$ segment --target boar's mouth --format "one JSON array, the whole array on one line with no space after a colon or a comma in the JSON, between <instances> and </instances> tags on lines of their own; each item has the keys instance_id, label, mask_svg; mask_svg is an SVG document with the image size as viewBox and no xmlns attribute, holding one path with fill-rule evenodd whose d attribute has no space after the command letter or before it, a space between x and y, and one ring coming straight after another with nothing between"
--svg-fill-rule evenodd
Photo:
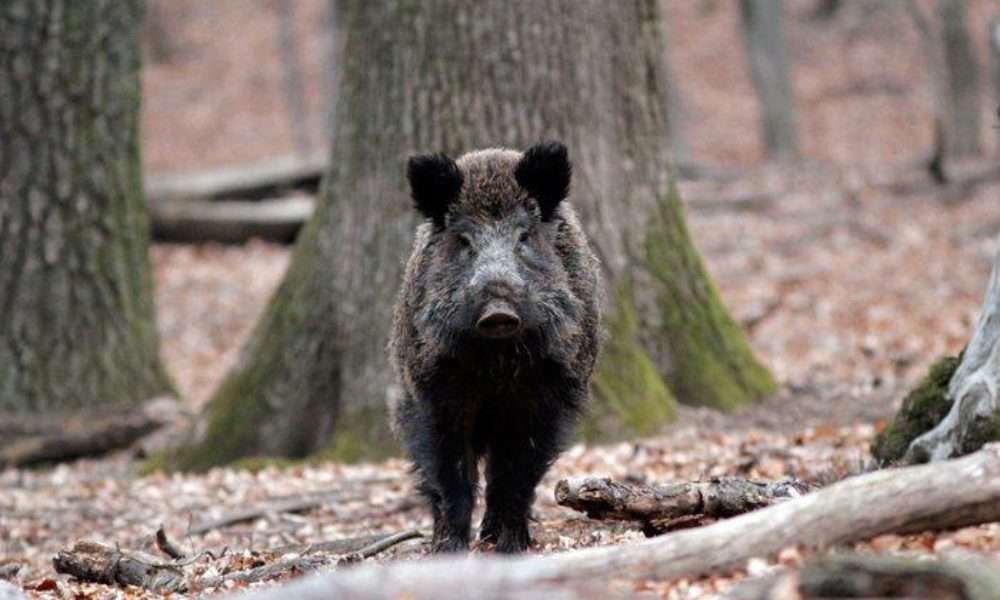
<instances>
[{"instance_id":1,"label":"boar's mouth","mask_svg":"<svg viewBox=\"0 0 1000 600\"><path fill-rule=\"evenodd\" d=\"M487 304L477 322L476 327L477 332L485 337L493 339L506 339L517 335L521 329L521 320L516 311L510 303L504 300L492 300Z\"/></svg>"}]
</instances>

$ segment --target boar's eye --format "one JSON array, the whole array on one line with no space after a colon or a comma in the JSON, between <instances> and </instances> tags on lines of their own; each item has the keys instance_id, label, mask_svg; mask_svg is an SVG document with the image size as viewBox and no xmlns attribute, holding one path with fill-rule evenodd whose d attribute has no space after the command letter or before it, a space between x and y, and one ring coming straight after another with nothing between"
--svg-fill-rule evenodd
<instances>
[{"instance_id":1,"label":"boar's eye","mask_svg":"<svg viewBox=\"0 0 1000 600\"><path fill-rule=\"evenodd\" d=\"M471 237L465 233L460 233L456 235L460 246L464 248L468 248L471 247L472 243Z\"/></svg>"},{"instance_id":2,"label":"boar's eye","mask_svg":"<svg viewBox=\"0 0 1000 600\"><path fill-rule=\"evenodd\" d=\"M527 230L522 230L519 235L517 240L521 243L525 243L528 241L529 237L529 231Z\"/></svg>"}]
</instances>

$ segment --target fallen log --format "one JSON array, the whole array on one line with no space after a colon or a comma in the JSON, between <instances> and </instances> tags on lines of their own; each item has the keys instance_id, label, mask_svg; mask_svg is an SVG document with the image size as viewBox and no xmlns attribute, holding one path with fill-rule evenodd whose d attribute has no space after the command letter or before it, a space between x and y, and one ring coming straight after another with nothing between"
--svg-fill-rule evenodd
<instances>
[{"instance_id":1,"label":"fallen log","mask_svg":"<svg viewBox=\"0 0 1000 600\"><path fill-rule=\"evenodd\" d=\"M742 567L749 558L773 555L791 545L822 549L892 533L900 534L953 528L1000 520L1000 445L992 444L973 454L953 461L875 472L841 481L824 489L701 528L684 530L632 544L589 549L552 556L509 558L480 556L443 558L378 565L367 565L312 576L286 586L251 593L240 600L359 598L451 598L474 597L484 599L516 597L581 597L581 588L593 592L612 579L671 579L696 576Z\"/></svg>"},{"instance_id":2,"label":"fallen log","mask_svg":"<svg viewBox=\"0 0 1000 600\"><path fill-rule=\"evenodd\" d=\"M286 243L293 241L299 229L312 215L315 201L307 195L255 201L176 200L151 202L149 208L153 234L156 240L179 242L214 241L224 243L241 243L253 238L259 238Z\"/></svg>"},{"instance_id":3,"label":"fallen log","mask_svg":"<svg viewBox=\"0 0 1000 600\"><path fill-rule=\"evenodd\" d=\"M774 482L764 482L731 477L685 483L653 485L615 481L605 478L567 478L558 482L555 489L556 503L584 513L591 519L629 521L638 522L648 534L656 534L668 529L675 520L693 517L716 519L727 518L769 506L813 491L814 487L805 482L791 479Z\"/></svg>"},{"instance_id":4,"label":"fallen log","mask_svg":"<svg viewBox=\"0 0 1000 600\"><path fill-rule=\"evenodd\" d=\"M158 175L154 174L145 177L145 194L155 205L168 201L215 198L256 198L273 196L282 189L305 186L315 189L328 163L325 151L304 157L293 155L272 158L250 164L225 167L194 172Z\"/></svg>"},{"instance_id":5,"label":"fallen log","mask_svg":"<svg viewBox=\"0 0 1000 600\"><path fill-rule=\"evenodd\" d=\"M24 467L101 455L113 451L127 448L142 438L183 418L184 412L173 398L164 397L155 399L136 409L112 414L58 415L22 415L0 414L0 467Z\"/></svg>"},{"instance_id":6,"label":"fallen log","mask_svg":"<svg viewBox=\"0 0 1000 600\"><path fill-rule=\"evenodd\" d=\"M996 600L1000 594L1000 564L969 553L962 553L961 557L953 556L932 560L892 556L850 554L830 556L808 564L798 571L788 571L739 586L725 596L726 600L778 600L782 598L796 598L800 600L832 600L842 598L950 598L965 600Z\"/></svg>"}]
</instances>

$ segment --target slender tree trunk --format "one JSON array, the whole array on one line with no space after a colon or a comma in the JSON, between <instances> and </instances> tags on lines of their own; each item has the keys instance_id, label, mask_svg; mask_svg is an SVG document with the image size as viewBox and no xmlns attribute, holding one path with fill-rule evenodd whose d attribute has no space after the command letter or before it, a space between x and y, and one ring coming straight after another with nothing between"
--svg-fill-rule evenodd
<instances>
[{"instance_id":1,"label":"slender tree trunk","mask_svg":"<svg viewBox=\"0 0 1000 600\"><path fill-rule=\"evenodd\" d=\"M277 37L283 72L286 109L295 152L301 156L307 156L312 146L309 133L309 117L305 99L305 88L303 70L296 30L296 20L295 3L291 0L276 3L277 21Z\"/></svg>"},{"instance_id":2,"label":"slender tree trunk","mask_svg":"<svg viewBox=\"0 0 1000 600\"><path fill-rule=\"evenodd\" d=\"M795 100L790 74L790 66L785 29L786 25L783 0L740 0L744 41L752 79L760 104L763 134L769 160L792 161L799 157Z\"/></svg>"},{"instance_id":3,"label":"slender tree trunk","mask_svg":"<svg viewBox=\"0 0 1000 600\"><path fill-rule=\"evenodd\" d=\"M742 335L722 306L687 233L679 200L668 188L669 147L663 62L663 31L657 0L519 2L396 1L340 3L338 18L345 36L332 157L317 213L300 238L290 270L243 353L243 358L211 400L208 426L201 443L181 454L181 466L200 467L253 454L305 455L328 445L333 455L343 458L388 451L385 401L401 392L388 366L385 348L392 306L416 222L403 175L406 156L439 149L452 154L495 145L522 148L546 137L565 141L574 161L574 202L601 257L614 297L609 320L613 334L605 364L629 364L627 373L601 368L595 413L610 420L653 407L639 422L669 417L673 390L681 400L727 407L756 399L774 388L770 375L755 362Z\"/></svg>"},{"instance_id":4,"label":"slender tree trunk","mask_svg":"<svg viewBox=\"0 0 1000 600\"><path fill-rule=\"evenodd\" d=\"M997 120L1000 120L1000 15L992 19L989 25L989 37L990 59L993 110Z\"/></svg>"},{"instance_id":5,"label":"slender tree trunk","mask_svg":"<svg viewBox=\"0 0 1000 600\"><path fill-rule=\"evenodd\" d=\"M172 389L158 358L158 338L153 319L151 266L148 258L149 232L143 197L139 148L140 63L139 34L142 23L142 3L137 0L71 1L7 0L0 5L0 422L9 425L22 418L82 415L96 423L103 412L124 412Z\"/></svg>"},{"instance_id":6,"label":"slender tree trunk","mask_svg":"<svg viewBox=\"0 0 1000 600\"><path fill-rule=\"evenodd\" d=\"M949 120L946 124L949 139L949 149L956 157L980 154L979 62L969 35L967 20L966 0L939 0L939 12L941 23L949 108L948 112Z\"/></svg>"}]
</instances>

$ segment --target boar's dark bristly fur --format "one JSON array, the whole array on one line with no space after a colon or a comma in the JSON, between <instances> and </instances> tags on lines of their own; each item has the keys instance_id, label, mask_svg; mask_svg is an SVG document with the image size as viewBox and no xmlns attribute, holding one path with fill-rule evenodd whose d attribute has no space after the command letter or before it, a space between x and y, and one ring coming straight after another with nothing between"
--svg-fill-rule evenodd
<instances>
[{"instance_id":1,"label":"boar's dark bristly fur","mask_svg":"<svg viewBox=\"0 0 1000 600\"><path fill-rule=\"evenodd\" d=\"M480 529L481 539L495 543L499 552L518 552L530 546L528 519L536 485L559 453L587 399L589 381L597 354L600 298L599 266L567 197L571 168L564 145L549 142L521 152L498 149L476 151L453 161L439 154L412 158L407 172L417 209L429 220L419 226L396 307L390 351L405 392L393 411L394 426L413 462L421 493L428 499L434 521L433 546L436 551L459 551L468 547L481 458L485 460L486 510Z\"/></svg>"}]
</instances>

